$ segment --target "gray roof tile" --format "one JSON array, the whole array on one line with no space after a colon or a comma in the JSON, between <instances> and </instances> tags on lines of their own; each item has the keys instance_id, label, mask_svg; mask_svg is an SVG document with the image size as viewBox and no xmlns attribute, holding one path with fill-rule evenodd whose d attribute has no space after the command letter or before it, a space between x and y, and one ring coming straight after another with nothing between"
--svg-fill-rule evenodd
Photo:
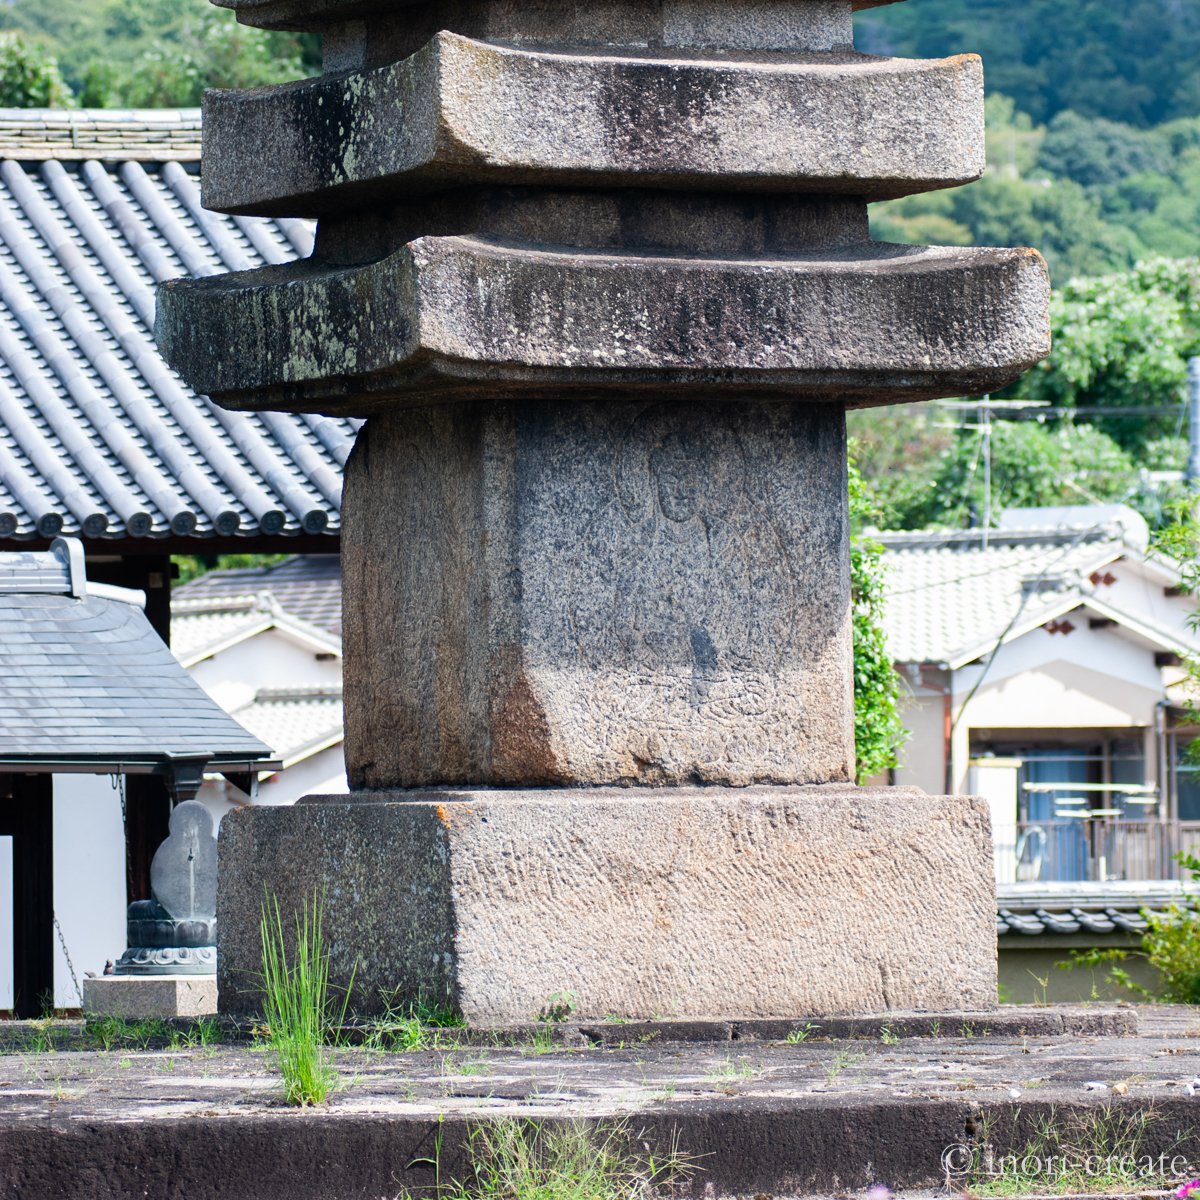
<instances>
[{"instance_id":1,"label":"gray roof tile","mask_svg":"<svg viewBox=\"0 0 1200 1200\"><path fill-rule=\"evenodd\" d=\"M60 758L65 755L149 757L211 753L218 757L252 759L268 757L270 748L220 709L179 664L135 604L85 593L86 583L72 576L68 554L72 543L58 542L46 553L0 553L0 757Z\"/></svg>"},{"instance_id":2,"label":"gray roof tile","mask_svg":"<svg viewBox=\"0 0 1200 1200\"><path fill-rule=\"evenodd\" d=\"M164 113L74 110L67 122L61 112L0 110L0 155L21 155L0 161L0 537L52 536L60 531L90 537L319 533L340 531L341 471L361 422L317 416L228 413L192 392L163 362L153 341L154 286L162 280L290 261L311 252L312 225L301 221L227 217L200 209L197 180L178 161L196 158L199 111ZM107 144L129 147L125 158L97 149L94 160L63 162L72 137L82 146ZM198 544L216 550L223 539Z\"/></svg>"}]
</instances>

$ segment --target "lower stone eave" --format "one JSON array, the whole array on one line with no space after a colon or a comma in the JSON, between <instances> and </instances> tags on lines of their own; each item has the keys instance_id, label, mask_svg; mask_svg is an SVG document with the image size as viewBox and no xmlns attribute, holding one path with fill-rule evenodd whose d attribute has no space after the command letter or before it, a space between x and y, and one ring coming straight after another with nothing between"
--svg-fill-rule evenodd
<instances>
[{"instance_id":1,"label":"lower stone eave","mask_svg":"<svg viewBox=\"0 0 1200 1200\"><path fill-rule=\"evenodd\" d=\"M171 281L160 288L156 334L166 358L194 387L228 408L368 415L385 409L461 399L571 394L579 400L624 392L699 390L828 399L858 406L998 390L1049 351L1049 278L1043 258L1034 250L906 246L869 242L807 256L734 258L592 251L453 236L419 238L378 262L349 267L323 265L313 260L228 275Z\"/></svg>"}]
</instances>

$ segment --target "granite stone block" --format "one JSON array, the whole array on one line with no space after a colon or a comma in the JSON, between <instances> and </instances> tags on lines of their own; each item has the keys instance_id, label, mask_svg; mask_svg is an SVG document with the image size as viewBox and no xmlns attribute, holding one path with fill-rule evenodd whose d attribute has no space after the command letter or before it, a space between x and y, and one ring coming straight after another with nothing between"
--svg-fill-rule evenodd
<instances>
[{"instance_id":1,"label":"granite stone block","mask_svg":"<svg viewBox=\"0 0 1200 1200\"><path fill-rule=\"evenodd\" d=\"M159 287L156 335L167 361L194 387L228 408L367 415L402 406L487 397L571 397L578 401L639 393L811 397L860 406L1000 390L1049 351L1049 278L1043 258L1034 250L903 246L866 241L814 252L795 251L744 257L498 243L488 237L420 237L379 261L359 267L324 266L312 260L240 273L172 281Z\"/></svg>"},{"instance_id":2,"label":"granite stone block","mask_svg":"<svg viewBox=\"0 0 1200 1200\"><path fill-rule=\"evenodd\" d=\"M216 975L105 976L84 979L83 1009L88 1018L107 1016L143 1018L199 1017L215 1014L219 1008Z\"/></svg>"},{"instance_id":3,"label":"granite stone block","mask_svg":"<svg viewBox=\"0 0 1200 1200\"><path fill-rule=\"evenodd\" d=\"M347 772L353 790L451 783L591 785L805 783L853 778L853 718L844 418L837 406L780 403L559 405L496 402L397 412L368 422L346 467L342 542Z\"/></svg>"},{"instance_id":4,"label":"granite stone block","mask_svg":"<svg viewBox=\"0 0 1200 1200\"><path fill-rule=\"evenodd\" d=\"M211 0L218 6L235 10L240 23L268 29L322 32L326 36L354 36L345 27L363 27L375 35L377 55L393 48L405 29L452 28L470 30L473 36L569 44L633 45L697 44L688 37L703 36L717 39L700 45L794 46L795 33L821 24L840 9L856 11L891 3L895 0L743 0L737 6L739 20L728 20L729 0L535 0L337 0Z\"/></svg>"},{"instance_id":5,"label":"granite stone block","mask_svg":"<svg viewBox=\"0 0 1200 1200\"><path fill-rule=\"evenodd\" d=\"M344 796L310 797L291 808L248 807L227 815L220 832L219 983L222 1012L248 1014L258 1011L259 915L264 888L280 902L285 927L305 898L323 892L333 986L345 987L354 971L352 1010L379 1013L387 997L444 996L476 1027L529 1022L562 990L575 993L578 1019L671 1017L732 1019L995 1008L996 982L992 852L986 802L973 797L927 797L914 788L819 788L467 791L376 796L377 803L352 803Z\"/></svg>"},{"instance_id":6,"label":"granite stone block","mask_svg":"<svg viewBox=\"0 0 1200 1200\"><path fill-rule=\"evenodd\" d=\"M246 91L213 90L205 93L202 184L205 207L242 214L313 216L388 203L416 194L481 183L567 187L633 187L852 195L875 201L962 184L980 177L985 167L982 64L975 54L936 60L882 58L854 53L768 57L749 51L713 60L663 52L552 53L487 43L441 31L422 49L398 62L359 72Z\"/></svg>"}]
</instances>

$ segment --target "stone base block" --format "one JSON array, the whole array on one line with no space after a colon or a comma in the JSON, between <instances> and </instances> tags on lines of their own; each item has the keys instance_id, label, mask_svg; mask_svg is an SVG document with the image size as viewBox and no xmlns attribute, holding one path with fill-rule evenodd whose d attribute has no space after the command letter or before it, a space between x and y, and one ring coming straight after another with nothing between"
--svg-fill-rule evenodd
<instances>
[{"instance_id":1,"label":"stone base block","mask_svg":"<svg viewBox=\"0 0 1200 1200\"><path fill-rule=\"evenodd\" d=\"M217 979L213 976L162 975L149 977L111 976L84 979L84 1010L87 1017L110 1016L141 1018L197 1017L215 1014L218 1008Z\"/></svg>"},{"instance_id":2,"label":"stone base block","mask_svg":"<svg viewBox=\"0 0 1200 1200\"><path fill-rule=\"evenodd\" d=\"M970 797L927 796L914 788L805 787L489 790L370 793L305 799L291 808L250 807L227 815L219 834L218 977L222 1012L250 1015L261 1010L254 979L261 962L259 923L264 894L278 899L285 926L307 898L322 896L333 987L351 986L350 1010L370 1014L404 998L448 999L473 1027L521 1023L563 1004L581 1020L721 1017L725 1019L994 1008L997 999L992 849L986 802Z\"/></svg>"}]
</instances>

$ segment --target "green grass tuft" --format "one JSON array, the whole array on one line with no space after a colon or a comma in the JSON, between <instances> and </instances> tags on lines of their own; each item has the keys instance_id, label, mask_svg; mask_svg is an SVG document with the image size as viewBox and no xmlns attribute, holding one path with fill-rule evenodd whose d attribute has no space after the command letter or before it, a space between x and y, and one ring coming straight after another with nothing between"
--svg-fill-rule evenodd
<instances>
[{"instance_id":1,"label":"green grass tuft","mask_svg":"<svg viewBox=\"0 0 1200 1200\"><path fill-rule=\"evenodd\" d=\"M657 1155L633 1137L628 1121L590 1125L581 1121L550 1125L505 1118L471 1130L468 1152L473 1174L468 1184L441 1184L439 1170L439 1188L452 1200L638 1200L681 1192L698 1167L680 1151L675 1137L663 1155Z\"/></svg>"},{"instance_id":2,"label":"green grass tuft","mask_svg":"<svg viewBox=\"0 0 1200 1200\"><path fill-rule=\"evenodd\" d=\"M339 1076L332 1066L325 1045L326 1032L330 1029L329 958L323 947L322 908L319 896L314 895L311 910L306 897L302 914L296 914L296 944L294 956L289 962L277 898L263 905L261 922L264 1004L270 1046L277 1057L287 1102L301 1106L323 1104L335 1087ZM334 1025L342 1025L350 988Z\"/></svg>"}]
</instances>

